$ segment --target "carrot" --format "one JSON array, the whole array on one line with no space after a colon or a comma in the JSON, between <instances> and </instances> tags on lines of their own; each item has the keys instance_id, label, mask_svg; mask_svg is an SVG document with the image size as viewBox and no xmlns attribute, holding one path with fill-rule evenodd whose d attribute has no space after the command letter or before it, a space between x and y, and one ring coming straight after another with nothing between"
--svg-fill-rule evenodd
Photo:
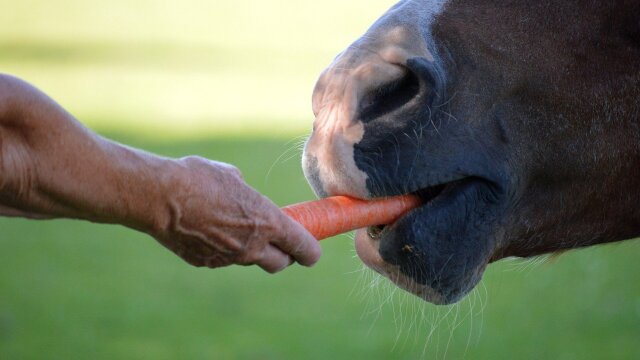
<instances>
[{"instance_id":1,"label":"carrot","mask_svg":"<svg viewBox=\"0 0 640 360\"><path fill-rule=\"evenodd\" d=\"M371 200L364 200L341 196L336 196L314 201L305 202L288 206L282 209L287 215L304 226L313 236L320 240L353 230L370 226L386 225L394 222L410 210L419 206L420 202L419 198L413 195L405 195Z\"/></svg>"}]
</instances>

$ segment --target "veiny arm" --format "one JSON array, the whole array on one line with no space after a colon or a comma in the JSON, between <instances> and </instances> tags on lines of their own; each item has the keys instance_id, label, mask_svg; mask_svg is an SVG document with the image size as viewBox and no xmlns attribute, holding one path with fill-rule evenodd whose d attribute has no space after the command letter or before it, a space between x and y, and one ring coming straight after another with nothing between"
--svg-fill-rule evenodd
<instances>
[{"instance_id":1,"label":"veiny arm","mask_svg":"<svg viewBox=\"0 0 640 360\"><path fill-rule=\"evenodd\" d=\"M169 218L162 218L162 192L175 180L168 176L176 166L171 160L158 157L108 141L89 131L47 96L19 79L2 74L0 82L0 203L4 208L3 215L25 215L33 217L68 217L108 223L121 223L142 230L165 227Z\"/></svg>"},{"instance_id":2,"label":"veiny arm","mask_svg":"<svg viewBox=\"0 0 640 360\"><path fill-rule=\"evenodd\" d=\"M229 165L194 157L175 160L157 156L110 141L91 132L47 96L22 80L0 73L0 215L39 218L67 217L105 223L121 224L148 233L193 265L215 267L237 264L257 264L270 272L278 271L292 262L291 257L309 266L318 260L320 250L314 239L300 226L286 217L275 205L243 182L237 169Z\"/></svg>"}]
</instances>

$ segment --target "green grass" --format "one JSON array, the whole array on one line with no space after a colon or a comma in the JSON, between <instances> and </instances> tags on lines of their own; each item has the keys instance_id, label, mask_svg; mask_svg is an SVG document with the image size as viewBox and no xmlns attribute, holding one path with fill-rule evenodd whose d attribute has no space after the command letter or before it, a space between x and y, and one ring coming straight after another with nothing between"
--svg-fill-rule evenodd
<instances>
[{"instance_id":1,"label":"green grass","mask_svg":"<svg viewBox=\"0 0 640 360\"><path fill-rule=\"evenodd\" d=\"M640 324L639 241L572 252L546 264L535 265L530 262L505 261L491 266L481 287L459 306L437 307L414 299L361 269L348 236L325 241L323 260L313 269L294 267L274 277L257 269L237 267L216 270L196 269L188 266L147 237L123 228L70 221L36 222L2 218L0 238L0 359L43 358L154 359L289 359L416 358L420 357L486 359L504 358L621 359L640 356ZM242 169L248 182L282 205L312 197L302 178L297 156L287 161L275 161L291 147L284 140L246 139L223 139L162 143L116 135L119 140L170 156L196 153L236 164Z\"/></svg>"},{"instance_id":2,"label":"green grass","mask_svg":"<svg viewBox=\"0 0 640 360\"><path fill-rule=\"evenodd\" d=\"M413 298L363 269L346 236L323 242L324 256L314 269L295 267L273 277L257 269L237 267L213 270L191 268L147 237L124 228L71 221L39 222L0 218L0 359L388 359L395 358L542 359L631 359L640 357L640 241L575 251L548 263L504 261L490 267L481 286L460 305L438 308ZM333 57L363 32L394 1L362 0L186 0L178 2L139 0L88 1L84 0L0 0L0 71L16 74L39 86L89 126L123 142L170 156L197 154L234 164L242 169L248 182L281 205L313 197L302 176L294 137L311 128L310 93L317 76Z\"/></svg>"}]
</instances>

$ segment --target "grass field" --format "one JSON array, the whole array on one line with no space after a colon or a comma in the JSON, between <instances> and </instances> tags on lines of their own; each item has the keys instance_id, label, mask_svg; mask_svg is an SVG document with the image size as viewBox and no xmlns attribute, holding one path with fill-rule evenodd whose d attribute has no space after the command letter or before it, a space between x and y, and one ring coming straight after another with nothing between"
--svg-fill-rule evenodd
<instances>
[{"instance_id":1,"label":"grass field","mask_svg":"<svg viewBox=\"0 0 640 360\"><path fill-rule=\"evenodd\" d=\"M323 242L324 256L313 269L294 267L273 277L253 268L235 267L213 270L191 268L149 238L124 228L61 220L40 222L0 218L0 359L413 359L417 358L478 359L636 359L640 357L640 241L630 242L571 252L549 262L508 260L492 265L478 289L457 306L437 307L414 299L363 268L347 235ZM282 205L313 197L300 171L298 143L310 124L309 96L316 76L335 54L366 29L393 1L230 0L165 2L147 1L0 0L0 71L19 75L44 89L92 128L121 142L169 156L197 154L238 165L251 185Z\"/></svg>"}]
</instances>

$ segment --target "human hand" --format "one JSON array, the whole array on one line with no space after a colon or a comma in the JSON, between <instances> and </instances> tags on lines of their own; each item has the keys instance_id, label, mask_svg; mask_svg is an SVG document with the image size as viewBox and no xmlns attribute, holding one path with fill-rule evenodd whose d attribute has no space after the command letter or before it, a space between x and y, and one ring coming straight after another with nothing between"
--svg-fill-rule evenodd
<instances>
[{"instance_id":1,"label":"human hand","mask_svg":"<svg viewBox=\"0 0 640 360\"><path fill-rule=\"evenodd\" d=\"M253 189L244 182L238 169L230 165L197 157L187 157L176 161L176 179L166 195L169 214L162 229L153 234L158 241L192 265L214 268L235 264L244 265L257 265L269 273L275 273L287 267L295 261L306 266L310 266L317 262L321 254L321 249L317 241L300 225L288 217L270 200Z\"/></svg>"}]
</instances>

